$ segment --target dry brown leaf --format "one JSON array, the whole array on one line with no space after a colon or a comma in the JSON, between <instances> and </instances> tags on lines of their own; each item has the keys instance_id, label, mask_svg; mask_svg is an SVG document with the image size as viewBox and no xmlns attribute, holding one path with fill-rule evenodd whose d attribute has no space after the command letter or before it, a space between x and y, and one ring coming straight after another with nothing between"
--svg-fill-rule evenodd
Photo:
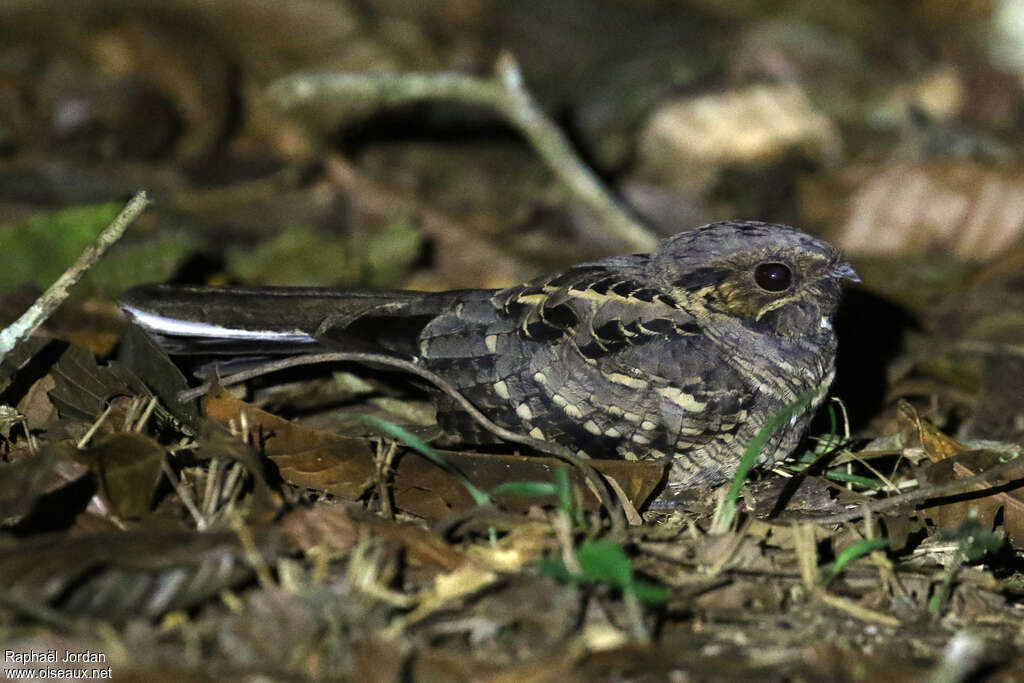
<instances>
[{"instance_id":1,"label":"dry brown leaf","mask_svg":"<svg viewBox=\"0 0 1024 683\"><path fill-rule=\"evenodd\" d=\"M805 212L812 221L842 226L833 241L850 254L903 254L952 253L964 259L979 260L994 257L1022 237L1019 205L1024 197L1024 176L1015 168L1006 170L996 165L970 160L937 160L918 162L896 161L884 167L859 162L847 167L830 180L814 180L804 183L803 199Z\"/></svg>"},{"instance_id":2,"label":"dry brown leaf","mask_svg":"<svg viewBox=\"0 0 1024 683\"><path fill-rule=\"evenodd\" d=\"M71 444L59 442L45 445L40 452L8 463L0 463L0 523L5 525L17 523L31 513L44 496L76 480L87 472L86 468L70 459L75 449Z\"/></svg>"},{"instance_id":3,"label":"dry brown leaf","mask_svg":"<svg viewBox=\"0 0 1024 683\"><path fill-rule=\"evenodd\" d=\"M163 446L149 436L135 432L118 432L103 436L91 447L74 454L76 460L88 466L96 475L100 490L117 516L128 518L139 517L149 512L153 496L161 476L161 468L166 451Z\"/></svg>"},{"instance_id":4,"label":"dry brown leaf","mask_svg":"<svg viewBox=\"0 0 1024 683\"><path fill-rule=\"evenodd\" d=\"M446 543L435 534L415 525L387 520L359 509L344 505L321 504L309 509L297 510L287 515L281 523L285 535L293 544L306 551L318 546L337 552L344 552L352 548L363 534L393 547L404 551L406 559L410 566L450 571L463 564L467 556Z\"/></svg>"},{"instance_id":5,"label":"dry brown leaf","mask_svg":"<svg viewBox=\"0 0 1024 683\"><path fill-rule=\"evenodd\" d=\"M291 484L324 491L344 499L355 500L375 481L374 446L369 440L352 438L299 426L226 395L207 399L206 412L212 419L225 424L238 419L244 411L249 427L258 428L267 457L279 467L282 478ZM412 452L407 452L395 460L392 493L396 507L431 521L439 521L456 511L476 506L475 502L459 479L432 462ZM553 481L556 469L567 466L554 458L535 456L503 455L442 451L438 454L452 467L462 473L480 489L490 490L508 481ZM640 508L663 478L665 463L594 460L590 463L598 471L616 479L633 505ZM526 498L504 495L498 497L500 503L513 510L525 510L534 505L554 503L554 498ZM597 509L597 497L587 492L582 498L586 508ZM570 470L571 479L579 490L587 491L580 474Z\"/></svg>"},{"instance_id":6,"label":"dry brown leaf","mask_svg":"<svg viewBox=\"0 0 1024 683\"><path fill-rule=\"evenodd\" d=\"M455 511L476 505L470 495L456 478L423 458L408 453L396 462L393 490L396 506L431 521L440 520ZM439 455L485 492L510 481L552 482L557 469L566 468L566 464L556 458L542 456L504 455L443 451ZM590 464L599 472L615 478L635 507L641 507L662 480L665 464L652 462L630 462L618 460L590 460ZM534 505L554 504L554 497L527 497L501 495L496 498L502 506L513 510L524 511ZM569 468L570 480L577 489L584 492L582 503L587 509L596 510L600 504L596 496L589 491L580 472Z\"/></svg>"},{"instance_id":7,"label":"dry brown leaf","mask_svg":"<svg viewBox=\"0 0 1024 683\"><path fill-rule=\"evenodd\" d=\"M997 489L1024 476L1024 459L1020 467L1014 472L974 487L973 491L988 491L987 495L978 497L970 491L951 497L953 501L930 509L928 513L942 529L951 530L958 528L974 510L983 529L991 530L998 516L1002 513L1002 525L1008 539L1015 548L1024 547L1024 491L1019 487L1006 490ZM970 450L941 461L923 469L920 474L923 480L933 485L943 484L953 479L962 479L980 474L999 464L1007 456L996 451L980 450Z\"/></svg>"},{"instance_id":8,"label":"dry brown leaf","mask_svg":"<svg viewBox=\"0 0 1024 683\"><path fill-rule=\"evenodd\" d=\"M441 569L450 571L466 562L466 555L448 544L438 536L416 525L391 521L367 513L359 522L361 528L367 529L370 535L376 539L386 539L406 549L406 557L410 565Z\"/></svg>"},{"instance_id":9,"label":"dry brown leaf","mask_svg":"<svg viewBox=\"0 0 1024 683\"><path fill-rule=\"evenodd\" d=\"M955 456L968 450L968 448L954 439L944 434L928 421L921 418L913 406L905 401L901 401L898 407L901 432L911 431L913 438L908 441L918 440L927 455L934 463ZM905 439L904 446L909 442Z\"/></svg>"},{"instance_id":10,"label":"dry brown leaf","mask_svg":"<svg viewBox=\"0 0 1024 683\"><path fill-rule=\"evenodd\" d=\"M320 490L346 500L356 500L373 483L375 475L374 450L370 441L345 437L328 432L301 427L225 394L207 399L205 409L208 416L221 423L239 422L243 413L250 429L258 435L267 456L278 468L283 479L294 485Z\"/></svg>"}]
</instances>

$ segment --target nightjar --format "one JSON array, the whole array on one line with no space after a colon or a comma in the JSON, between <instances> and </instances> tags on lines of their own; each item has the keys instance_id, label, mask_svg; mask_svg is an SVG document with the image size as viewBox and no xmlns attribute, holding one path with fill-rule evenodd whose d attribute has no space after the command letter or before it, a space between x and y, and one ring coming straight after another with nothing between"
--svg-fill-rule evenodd
<instances>
[{"instance_id":1,"label":"nightjar","mask_svg":"<svg viewBox=\"0 0 1024 683\"><path fill-rule=\"evenodd\" d=\"M794 449L833 378L837 342L831 322L845 282L860 280L835 247L792 228L772 223L718 222L664 239L653 253L614 257L575 266L566 271L502 290L415 291L348 291L312 288L235 288L148 286L130 291L122 301L125 311L171 353L250 354L369 349L410 360L445 378L495 423L538 439L553 441L590 456L641 460L670 458L669 488L717 484L731 476L745 447L766 422L808 391L819 390L809 407L772 436L758 464L772 463ZM439 423L469 441L481 433L450 399L438 399Z\"/></svg>"}]
</instances>

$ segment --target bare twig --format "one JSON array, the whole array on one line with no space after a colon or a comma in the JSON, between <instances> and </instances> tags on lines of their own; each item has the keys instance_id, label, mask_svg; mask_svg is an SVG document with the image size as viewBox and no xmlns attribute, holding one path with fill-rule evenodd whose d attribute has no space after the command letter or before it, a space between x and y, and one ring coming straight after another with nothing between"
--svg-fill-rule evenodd
<instances>
[{"instance_id":1,"label":"bare twig","mask_svg":"<svg viewBox=\"0 0 1024 683\"><path fill-rule=\"evenodd\" d=\"M388 482L394 458L398 449L398 443L393 441L388 444L385 451L384 441L378 441L375 460L377 468L377 489L381 507L381 513L385 519L394 520L394 512L392 504L390 487Z\"/></svg>"},{"instance_id":2,"label":"bare twig","mask_svg":"<svg viewBox=\"0 0 1024 683\"><path fill-rule=\"evenodd\" d=\"M838 524L859 519L869 512L874 514L939 497L967 491L988 484L998 487L1004 486L1006 482L993 485L993 481L1012 474L1018 477L1024 466L1024 458L1018 458L996 465L974 476L948 481L941 484L924 486L917 490L896 496L863 504L851 510L826 516L802 515L790 517L781 515L776 521L804 521L822 524Z\"/></svg>"},{"instance_id":3,"label":"bare twig","mask_svg":"<svg viewBox=\"0 0 1024 683\"><path fill-rule=\"evenodd\" d=\"M504 440L523 445L558 458L576 467L595 488L602 504L609 513L613 533L621 534L627 525L622 507L618 504L607 483L585 459L561 445L519 434L494 423L444 378L410 361L381 354L365 352L331 352L294 356L271 362L218 379L219 386L231 386L265 374L297 366L330 362L353 362L383 365L416 375L428 381L454 400L465 412L486 430ZM209 390L209 384L179 393L178 400L184 402L197 398Z\"/></svg>"},{"instance_id":4,"label":"bare twig","mask_svg":"<svg viewBox=\"0 0 1024 683\"><path fill-rule=\"evenodd\" d=\"M494 78L482 78L453 73L350 74L346 73L296 74L279 79L271 84L268 92L283 106L289 108L310 101L341 98L347 101L366 101L383 105L392 105L429 100L449 100L488 107L498 112L520 131L559 179L585 204L600 217L604 233L634 251L651 251L658 241L647 228L628 214L599 179L579 158L560 129L535 103L524 86L521 72L512 55L504 52L496 62Z\"/></svg>"},{"instance_id":5,"label":"bare twig","mask_svg":"<svg viewBox=\"0 0 1024 683\"><path fill-rule=\"evenodd\" d=\"M76 446L79 450L83 450L113 410L113 406L108 404L103 412L93 423L87 431L76 444Z\"/></svg>"},{"instance_id":6,"label":"bare twig","mask_svg":"<svg viewBox=\"0 0 1024 683\"><path fill-rule=\"evenodd\" d=\"M29 337L67 298L71 289L81 278L87 270L97 263L111 246L118 241L127 229L150 203L146 191L140 191L129 201L118 215L100 234L92 245L86 248L74 263L32 305L18 320L0 332L0 361L21 341Z\"/></svg>"},{"instance_id":7,"label":"bare twig","mask_svg":"<svg viewBox=\"0 0 1024 683\"><path fill-rule=\"evenodd\" d=\"M196 525L198 531L202 531L208 528L208 522L206 518L199 510L195 503L192 495L189 489L183 485L166 458L162 459L161 468L163 473L179 496L186 509L192 517Z\"/></svg>"}]
</instances>

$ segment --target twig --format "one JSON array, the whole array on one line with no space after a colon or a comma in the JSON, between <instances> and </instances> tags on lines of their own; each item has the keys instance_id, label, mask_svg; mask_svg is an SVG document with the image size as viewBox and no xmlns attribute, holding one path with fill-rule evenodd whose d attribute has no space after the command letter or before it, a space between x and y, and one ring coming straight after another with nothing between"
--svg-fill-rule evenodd
<instances>
[{"instance_id":1,"label":"twig","mask_svg":"<svg viewBox=\"0 0 1024 683\"><path fill-rule=\"evenodd\" d=\"M922 487L918 490L884 499L865 503L854 509L826 516L803 515L791 517L781 515L776 521L804 521L822 524L838 524L856 520L870 512L874 514L930 499L953 494L981 485L989 483L1024 467L1024 458L1017 458L1000 464L974 476L948 481L942 484ZM994 484L994 487L1000 487L1006 484Z\"/></svg>"},{"instance_id":2,"label":"twig","mask_svg":"<svg viewBox=\"0 0 1024 683\"><path fill-rule=\"evenodd\" d=\"M76 446L79 450L83 450L113 410L113 405L108 404L103 412L93 423L87 431L76 444Z\"/></svg>"},{"instance_id":3,"label":"twig","mask_svg":"<svg viewBox=\"0 0 1024 683\"><path fill-rule=\"evenodd\" d=\"M976 353L998 355L1011 355L1019 357L1024 357L1024 345L1019 344L1001 343L996 343L980 341L965 341L957 343L954 347L955 350L971 353Z\"/></svg>"},{"instance_id":4,"label":"twig","mask_svg":"<svg viewBox=\"0 0 1024 683\"><path fill-rule=\"evenodd\" d=\"M152 396L146 406L142 414L135 424L133 431L142 432L158 403L158 399L156 396Z\"/></svg>"},{"instance_id":5,"label":"twig","mask_svg":"<svg viewBox=\"0 0 1024 683\"><path fill-rule=\"evenodd\" d=\"M348 74L344 73L296 74L279 79L270 85L268 92L281 106L290 108L305 102L328 99L358 100L390 105L429 100L448 100L489 107L498 112L520 131L559 179L584 203L599 216L605 232L628 248L637 251L651 251L658 241L647 228L629 215L592 171L580 160L559 128L534 102L524 86L521 71L510 53L503 53L496 62L494 78L482 78L453 73Z\"/></svg>"},{"instance_id":6,"label":"twig","mask_svg":"<svg viewBox=\"0 0 1024 683\"><path fill-rule=\"evenodd\" d=\"M179 496L186 509L192 517L196 524L197 530L204 531L208 526L207 520L197 507L193 499L191 492L182 484L165 457L162 461L161 466L162 472Z\"/></svg>"},{"instance_id":7,"label":"twig","mask_svg":"<svg viewBox=\"0 0 1024 683\"><path fill-rule=\"evenodd\" d=\"M94 243L85 249L75 262L32 305L18 320L0 332L0 361L15 348L18 343L29 336L52 315L55 310L67 299L71 289L81 278L87 270L97 263L111 246L119 240L126 230L150 203L147 193L141 190L129 201L118 215L100 234Z\"/></svg>"},{"instance_id":8,"label":"twig","mask_svg":"<svg viewBox=\"0 0 1024 683\"><path fill-rule=\"evenodd\" d=\"M581 457L558 444L537 439L514 432L494 423L444 378L410 361L381 354L365 352L331 352L294 356L271 362L218 379L219 385L225 387L240 383L261 375L297 366L330 362L353 362L388 366L416 375L428 381L454 400L465 412L486 430L504 440L523 445L558 458L577 468L596 489L602 504L609 513L613 533L620 534L624 532L626 522L623 510L614 497L606 481ZM178 393L178 400L184 402L201 396L209 390L209 384Z\"/></svg>"},{"instance_id":9,"label":"twig","mask_svg":"<svg viewBox=\"0 0 1024 683\"><path fill-rule=\"evenodd\" d=\"M377 445L377 450L375 459L377 468L377 489L381 507L381 513L385 519L394 520L394 512L391 499L391 491L388 482L394 458L398 449L398 442L390 441L385 452L383 439Z\"/></svg>"}]
</instances>

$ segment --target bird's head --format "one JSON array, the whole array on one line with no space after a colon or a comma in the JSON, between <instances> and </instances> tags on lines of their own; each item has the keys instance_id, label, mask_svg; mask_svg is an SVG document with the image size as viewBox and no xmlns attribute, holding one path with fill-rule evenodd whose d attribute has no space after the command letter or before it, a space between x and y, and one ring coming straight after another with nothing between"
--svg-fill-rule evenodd
<instances>
[{"instance_id":1,"label":"bird's head","mask_svg":"<svg viewBox=\"0 0 1024 683\"><path fill-rule=\"evenodd\" d=\"M843 284L861 281L839 250L824 241L787 226L757 222L730 221L711 224L664 240L652 257L654 269L662 285L696 314L727 314L741 319L746 325L789 338L809 338L832 335L831 321L840 300Z\"/></svg>"}]
</instances>

